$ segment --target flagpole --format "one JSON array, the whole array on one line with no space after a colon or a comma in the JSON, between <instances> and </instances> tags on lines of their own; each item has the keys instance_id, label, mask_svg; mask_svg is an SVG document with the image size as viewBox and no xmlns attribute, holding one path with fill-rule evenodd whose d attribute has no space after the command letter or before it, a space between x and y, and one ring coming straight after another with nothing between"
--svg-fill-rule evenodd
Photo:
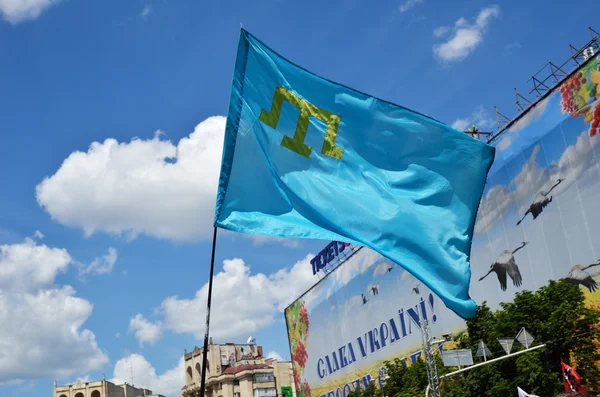
<instances>
[{"instance_id":1,"label":"flagpole","mask_svg":"<svg viewBox=\"0 0 600 397\"><path fill-rule=\"evenodd\" d=\"M211 308L212 290L213 282L214 266L216 246L217 232L217 226L214 227L210 268L207 304L206 323L204 342L203 348L202 365L201 378L200 393L200 397L205 397L206 377L206 372L208 348L209 336L210 314Z\"/></svg>"}]
</instances>

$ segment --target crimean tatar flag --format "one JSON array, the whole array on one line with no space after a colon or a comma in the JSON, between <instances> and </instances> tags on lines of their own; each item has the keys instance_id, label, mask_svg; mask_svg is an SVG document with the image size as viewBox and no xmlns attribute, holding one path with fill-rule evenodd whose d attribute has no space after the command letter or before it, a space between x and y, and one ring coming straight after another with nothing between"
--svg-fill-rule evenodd
<instances>
[{"instance_id":1,"label":"crimean tatar flag","mask_svg":"<svg viewBox=\"0 0 600 397\"><path fill-rule=\"evenodd\" d=\"M469 296L470 269L469 260L475 217L489 168L494 158L494 148L426 116L324 79L283 58L246 31L241 30L227 120L214 226L233 231L282 237L336 240L354 243L371 248L400 265L436 293L448 307L465 319L476 313L476 304ZM332 47L331 57L334 62L336 49Z\"/></svg>"}]
</instances>

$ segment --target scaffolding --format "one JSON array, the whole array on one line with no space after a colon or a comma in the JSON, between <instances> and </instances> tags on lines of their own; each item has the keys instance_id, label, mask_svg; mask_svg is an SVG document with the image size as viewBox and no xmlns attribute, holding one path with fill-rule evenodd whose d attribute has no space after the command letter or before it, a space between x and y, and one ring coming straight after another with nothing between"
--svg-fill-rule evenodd
<instances>
[{"instance_id":1,"label":"scaffolding","mask_svg":"<svg viewBox=\"0 0 600 397\"><path fill-rule=\"evenodd\" d=\"M559 65L552 62L548 62L529 79L527 83L533 85L527 95L535 95L536 99L532 101L527 98L514 89L516 101L515 101L518 115L512 119L502 113L494 106L497 127L499 130L496 134L492 134L486 142L491 143L539 102L549 95L558 86L578 70L581 66L590 61L596 56L600 54L600 33L589 26L590 40L579 48L569 45L571 51L571 55L566 61Z\"/></svg>"},{"instance_id":2,"label":"scaffolding","mask_svg":"<svg viewBox=\"0 0 600 397\"><path fill-rule=\"evenodd\" d=\"M433 397L441 397L440 380L437 371L433 347L432 338L429 325L429 321L425 318L424 312L421 321L421 325L423 349L427 371L428 379L429 382L428 387L429 395Z\"/></svg>"}]
</instances>

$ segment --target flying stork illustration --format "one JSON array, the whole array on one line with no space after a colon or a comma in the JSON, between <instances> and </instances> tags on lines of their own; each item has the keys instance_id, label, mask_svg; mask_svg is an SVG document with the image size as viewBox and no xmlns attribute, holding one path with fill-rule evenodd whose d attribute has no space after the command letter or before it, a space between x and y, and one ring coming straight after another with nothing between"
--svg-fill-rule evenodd
<instances>
[{"instance_id":1,"label":"flying stork illustration","mask_svg":"<svg viewBox=\"0 0 600 397\"><path fill-rule=\"evenodd\" d=\"M364 306L367 302L366 296L363 294L362 295L361 293L362 303Z\"/></svg>"},{"instance_id":2,"label":"flying stork illustration","mask_svg":"<svg viewBox=\"0 0 600 397\"><path fill-rule=\"evenodd\" d=\"M533 201L521 219L517 223L517 227L522 222L530 212L534 220L540 215L544 208L552 202L552 196L548 196L552 190L558 186L564 179L559 178L557 181L547 192L541 191L535 196Z\"/></svg>"},{"instance_id":3,"label":"flying stork illustration","mask_svg":"<svg viewBox=\"0 0 600 397\"><path fill-rule=\"evenodd\" d=\"M411 294L412 293L414 293L418 295L420 292L419 287L421 284L419 283L415 285L412 288Z\"/></svg>"},{"instance_id":4,"label":"flying stork illustration","mask_svg":"<svg viewBox=\"0 0 600 397\"><path fill-rule=\"evenodd\" d=\"M523 242L519 247L512 251L510 250L504 250L490 267L489 272L478 280L481 281L487 277L490 273L494 272L497 274L498 280L503 291L507 290L507 279L506 275L508 274L512 280L515 287L520 287L522 283L522 277L518 267L515 261L514 254L528 244L528 242Z\"/></svg>"},{"instance_id":5,"label":"flying stork illustration","mask_svg":"<svg viewBox=\"0 0 600 397\"><path fill-rule=\"evenodd\" d=\"M377 284L370 286L369 285L369 289L374 296L378 295L379 286L378 282Z\"/></svg>"},{"instance_id":6,"label":"flying stork illustration","mask_svg":"<svg viewBox=\"0 0 600 397\"><path fill-rule=\"evenodd\" d=\"M388 265L388 267L387 272L391 272L393 270L394 266L392 265Z\"/></svg>"},{"instance_id":7,"label":"flying stork illustration","mask_svg":"<svg viewBox=\"0 0 600 397\"><path fill-rule=\"evenodd\" d=\"M568 274L565 279L566 281L576 285L582 285L589 289L590 293L595 292L598 288L598 283L594 279L586 270L592 267L600 265L600 260L597 260L597 262L589 265L574 265Z\"/></svg>"}]
</instances>

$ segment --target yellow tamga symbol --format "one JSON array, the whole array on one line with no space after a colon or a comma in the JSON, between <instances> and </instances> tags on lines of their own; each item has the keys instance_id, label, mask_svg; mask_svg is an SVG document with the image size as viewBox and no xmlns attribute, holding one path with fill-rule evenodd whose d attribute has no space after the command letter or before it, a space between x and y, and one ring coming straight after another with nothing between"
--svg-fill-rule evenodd
<instances>
[{"instance_id":1,"label":"yellow tamga symbol","mask_svg":"<svg viewBox=\"0 0 600 397\"><path fill-rule=\"evenodd\" d=\"M273 99L270 112L262 110L258 119L275 130L278 123L282 106L284 100L300 110L300 113L293 138L285 135L280 145L284 147L308 158L311 154L312 148L304 143L311 115L327 124L326 133L321 152L326 155L337 159L341 159L343 154L343 150L335 145L339 125L341 117L318 107L299 97L290 91L280 85L277 85Z\"/></svg>"}]
</instances>

